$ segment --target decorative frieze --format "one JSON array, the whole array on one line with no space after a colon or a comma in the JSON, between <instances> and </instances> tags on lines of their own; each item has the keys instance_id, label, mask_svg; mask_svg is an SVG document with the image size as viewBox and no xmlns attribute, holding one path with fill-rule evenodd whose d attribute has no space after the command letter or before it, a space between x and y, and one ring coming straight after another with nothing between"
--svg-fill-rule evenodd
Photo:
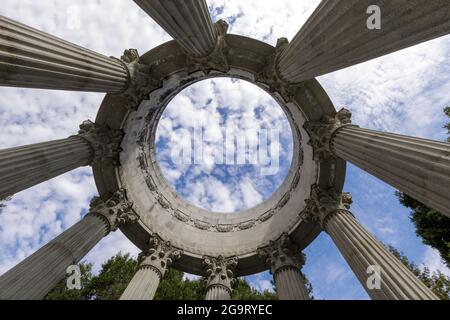
<instances>
[{"instance_id":1,"label":"decorative frieze","mask_svg":"<svg viewBox=\"0 0 450 320\"><path fill-rule=\"evenodd\" d=\"M343 108L333 117L324 115L321 120L317 122L305 122L304 127L308 133L310 138L308 144L313 147L314 156L314 160L319 161L325 161L335 157L331 149L331 142L334 135L340 128L351 125L351 112L347 109Z\"/></svg>"}]
</instances>

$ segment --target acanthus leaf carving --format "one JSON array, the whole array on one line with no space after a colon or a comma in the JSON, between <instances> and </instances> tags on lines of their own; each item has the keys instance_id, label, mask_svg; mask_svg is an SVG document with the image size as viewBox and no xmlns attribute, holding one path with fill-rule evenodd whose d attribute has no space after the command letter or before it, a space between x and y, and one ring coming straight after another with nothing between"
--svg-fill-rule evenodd
<instances>
[{"instance_id":1,"label":"acanthus leaf carving","mask_svg":"<svg viewBox=\"0 0 450 320\"><path fill-rule=\"evenodd\" d=\"M277 273L285 268L291 268L300 269L304 265L305 261L305 256L298 247L298 246L291 241L287 233L283 233L279 239L270 241L269 245L265 247L258 249L258 256L263 259L270 268L273 275L275 277Z\"/></svg>"},{"instance_id":2,"label":"acanthus leaf carving","mask_svg":"<svg viewBox=\"0 0 450 320\"><path fill-rule=\"evenodd\" d=\"M235 286L237 284L237 280L235 276L235 271L238 264L238 260L234 257L226 258L222 256L213 257L203 256L203 266L206 272L207 278L207 287L217 286L221 286L227 290L231 294L232 290Z\"/></svg>"},{"instance_id":3,"label":"acanthus leaf carving","mask_svg":"<svg viewBox=\"0 0 450 320\"><path fill-rule=\"evenodd\" d=\"M164 278L174 261L178 260L182 254L182 250L173 247L169 241L165 241L158 235L153 233L150 236L148 243L148 247L145 251L140 254L138 258L139 264L139 268L151 268L157 272L161 279Z\"/></svg>"},{"instance_id":4,"label":"acanthus leaf carving","mask_svg":"<svg viewBox=\"0 0 450 320\"><path fill-rule=\"evenodd\" d=\"M116 166L120 165L119 155L122 150L120 146L124 133L122 130L111 129L106 126L97 125L89 120L85 120L80 126L80 129L78 135L89 143L94 152L93 163L109 160Z\"/></svg>"},{"instance_id":5,"label":"acanthus leaf carving","mask_svg":"<svg viewBox=\"0 0 450 320\"><path fill-rule=\"evenodd\" d=\"M337 130L345 126L351 125L351 113L347 108L343 108L333 117L324 115L321 120L317 122L305 122L304 127L308 133L310 138L308 144L313 147L314 156L314 160L319 161L324 161L334 158L331 147L332 138Z\"/></svg>"},{"instance_id":6,"label":"acanthus leaf carving","mask_svg":"<svg viewBox=\"0 0 450 320\"><path fill-rule=\"evenodd\" d=\"M161 79L155 77L151 66L144 63L141 59L137 50L135 49L126 49L120 59L120 61L124 64L128 71L129 77L129 82L126 90L121 95L129 100L128 104L128 108L132 110L137 110L140 102L148 97L151 92L161 87L162 83Z\"/></svg>"},{"instance_id":7,"label":"acanthus leaf carving","mask_svg":"<svg viewBox=\"0 0 450 320\"><path fill-rule=\"evenodd\" d=\"M197 57L187 54L186 59L186 64L188 69L188 73L192 73L200 70L208 74L213 70L215 70L223 73L227 73L230 69L227 58L227 54L228 46L226 42L226 35L229 27L227 22L223 20L220 20L215 23L214 27L216 31L217 37L217 42L215 47L213 51L208 55L204 57Z\"/></svg>"},{"instance_id":8,"label":"acanthus leaf carving","mask_svg":"<svg viewBox=\"0 0 450 320\"><path fill-rule=\"evenodd\" d=\"M90 207L89 214L95 215L103 219L107 223L109 231L115 231L121 226L127 224L136 222L139 218L132 208L133 203L126 198L126 193L124 189L120 189L113 194L108 200L104 201L99 197L94 197L90 203Z\"/></svg>"}]
</instances>

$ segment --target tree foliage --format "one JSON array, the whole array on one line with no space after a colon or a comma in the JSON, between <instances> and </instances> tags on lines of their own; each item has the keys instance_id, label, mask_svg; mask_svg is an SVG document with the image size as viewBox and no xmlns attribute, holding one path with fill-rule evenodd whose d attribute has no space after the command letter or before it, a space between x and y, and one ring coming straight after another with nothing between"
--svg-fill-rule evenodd
<instances>
[{"instance_id":1,"label":"tree foliage","mask_svg":"<svg viewBox=\"0 0 450 320\"><path fill-rule=\"evenodd\" d=\"M98 275L93 275L92 270L92 264L86 263L80 263L81 276L81 290L67 290L66 279L62 281L47 295L46 299L51 300L118 300L135 274L137 265L137 261L128 254L124 255L120 253L111 258L103 264ZM171 269L168 274L160 284L154 298L156 300L203 300L206 293L206 279L201 277L195 280L185 279L183 273L175 269ZM243 279L239 279L236 288L233 292L232 299L237 300L272 300L277 299L277 295L267 290L261 293L254 289Z\"/></svg>"},{"instance_id":2,"label":"tree foliage","mask_svg":"<svg viewBox=\"0 0 450 320\"><path fill-rule=\"evenodd\" d=\"M389 251L393 253L405 266L409 269L429 288L442 300L450 300L450 278L445 275L440 271L431 272L427 267L421 269L407 258L404 254L392 246L388 246Z\"/></svg>"},{"instance_id":3,"label":"tree foliage","mask_svg":"<svg viewBox=\"0 0 450 320\"><path fill-rule=\"evenodd\" d=\"M444 262L450 267L450 218L449 218L430 208L406 194L397 191L396 194L402 204L412 210L410 217L411 220L415 226L417 235L422 238L424 243L438 250ZM449 137L446 141L450 142L450 122L443 127L447 129ZM450 106L443 109L446 116L450 118Z\"/></svg>"}]
</instances>

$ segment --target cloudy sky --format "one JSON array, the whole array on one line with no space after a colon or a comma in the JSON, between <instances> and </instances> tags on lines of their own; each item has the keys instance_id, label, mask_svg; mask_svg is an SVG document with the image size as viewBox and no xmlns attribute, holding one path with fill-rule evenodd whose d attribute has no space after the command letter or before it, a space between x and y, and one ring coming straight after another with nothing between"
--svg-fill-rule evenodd
<instances>
[{"instance_id":1,"label":"cloudy sky","mask_svg":"<svg viewBox=\"0 0 450 320\"><path fill-rule=\"evenodd\" d=\"M445 139L443 107L450 104L450 37L447 36L362 64L318 78L337 108L345 106L353 112L353 121L363 127L439 140ZM259 121L245 124L250 126L283 125L285 118L266 94L243 81L216 80L200 83L188 89L175 99L167 110L163 124L159 130L159 156L168 180L181 195L195 204L217 211L237 211L262 201L271 192L262 187L271 182L275 187L282 179L288 164L283 162L277 175L272 177L260 177L250 165L237 172L242 179L232 179L236 172L222 166L202 166L201 171L189 166L173 166L167 157L171 147L165 136L169 128L182 129L190 112L202 110L202 117L210 124L226 125L234 117L244 122L252 112L260 115ZM0 14L109 56L120 56L125 48L136 48L143 53L171 38L130 0L40 0L2 0ZM97 194L90 168L82 168L17 194L0 215L0 275L79 220L86 212L90 198ZM0 88L0 149L67 137L77 132L78 124L87 119L94 119L104 94L5 88ZM392 188L349 164L345 190L352 193L354 201L352 210L361 223L385 243L394 245L419 265L441 270L450 275L450 270L445 268L434 250L422 244L408 218L408 210L399 205ZM209 0L209 4L214 20L225 19L230 23L230 32L252 37L273 45L279 37L292 38L318 4L318 0L285 0L273 1L251 0ZM327 235L323 234L305 250L308 258L304 271L313 285L316 298L327 299L368 299L366 294ZM99 268L102 262L119 251L137 254L137 250L119 231L100 242L86 258ZM250 277L252 285L259 289L270 288L269 275L264 273ZM281 149L289 160L290 135L284 135L280 140ZM206 185L214 184L224 191L220 197L209 194ZM185 113L177 115L173 106L181 104ZM210 134L212 143L217 132Z\"/></svg>"}]
</instances>

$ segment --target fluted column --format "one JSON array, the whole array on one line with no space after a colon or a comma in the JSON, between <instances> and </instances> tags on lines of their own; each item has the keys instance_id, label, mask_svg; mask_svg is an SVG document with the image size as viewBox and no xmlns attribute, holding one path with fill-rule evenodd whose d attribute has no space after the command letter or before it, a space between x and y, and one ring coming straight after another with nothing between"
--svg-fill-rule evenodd
<instances>
[{"instance_id":1,"label":"fluted column","mask_svg":"<svg viewBox=\"0 0 450 320\"><path fill-rule=\"evenodd\" d=\"M163 241L157 234L151 234L149 242L149 248L144 252L139 255L139 265L136 273L119 300L152 300L158 288L160 282L165 276L174 261L180 258L182 251L172 247L169 241Z\"/></svg>"},{"instance_id":2,"label":"fluted column","mask_svg":"<svg viewBox=\"0 0 450 320\"><path fill-rule=\"evenodd\" d=\"M205 0L192 0L188 1L182 0L133 0L170 35L189 53L194 56L200 57L208 55L215 49L218 37L210 16L207 5Z\"/></svg>"},{"instance_id":3,"label":"fluted column","mask_svg":"<svg viewBox=\"0 0 450 320\"><path fill-rule=\"evenodd\" d=\"M300 270L305 262L305 256L294 243L290 241L288 234L284 233L277 241L271 241L270 245L258 250L258 255L266 261L271 270L277 290L278 296L280 300L308 300L310 299L308 291L305 284L305 280Z\"/></svg>"},{"instance_id":4,"label":"fluted column","mask_svg":"<svg viewBox=\"0 0 450 320\"><path fill-rule=\"evenodd\" d=\"M342 109L333 117L325 117L318 122L305 124L305 128L310 135L316 161L325 160L331 157L338 157L348 161L419 201L445 215L450 217L450 195L448 191L450 184L450 143L429 140L359 128L350 124L351 113L347 109Z\"/></svg>"},{"instance_id":5,"label":"fluted column","mask_svg":"<svg viewBox=\"0 0 450 320\"><path fill-rule=\"evenodd\" d=\"M82 166L90 165L95 161L102 161L106 159L111 159L116 164L118 164L118 158L120 142L123 135L121 131L107 129L106 127L98 126L89 121L85 121L80 127L79 135L64 139L8 149L0 151L0 198L4 198Z\"/></svg>"},{"instance_id":6,"label":"fluted column","mask_svg":"<svg viewBox=\"0 0 450 320\"><path fill-rule=\"evenodd\" d=\"M323 0L315 11L294 38L279 59L278 71L283 80L296 83L379 57L450 33L450 7L447 0L397 0L393 1L373 0ZM368 19L371 27L372 15L379 13L373 10L373 4L381 9L381 29L368 28Z\"/></svg>"},{"instance_id":7,"label":"fluted column","mask_svg":"<svg viewBox=\"0 0 450 320\"><path fill-rule=\"evenodd\" d=\"M65 276L68 266L76 264L105 236L111 231L115 231L121 224L137 221L138 218L131 209L131 203L126 200L124 191L119 191L105 202L97 198L92 201L90 211L83 219L57 237L0 277L0 299L8 299L31 300L43 299Z\"/></svg>"},{"instance_id":8,"label":"fluted column","mask_svg":"<svg viewBox=\"0 0 450 320\"><path fill-rule=\"evenodd\" d=\"M337 156L350 162L417 200L445 215L450 217L450 143L441 142L395 134L387 133L354 127L345 127L340 129L335 133L331 142L331 150Z\"/></svg>"},{"instance_id":9,"label":"fluted column","mask_svg":"<svg viewBox=\"0 0 450 320\"><path fill-rule=\"evenodd\" d=\"M203 257L203 263L208 279L205 300L230 300L231 298L232 291L237 281L235 277L235 272L238 262L236 258L225 258L221 256L217 257Z\"/></svg>"},{"instance_id":10,"label":"fluted column","mask_svg":"<svg viewBox=\"0 0 450 320\"><path fill-rule=\"evenodd\" d=\"M329 235L371 298L381 300L434 300L438 298L398 259L358 223L349 210L351 202L351 196L347 193L342 195L333 190L323 190L315 186L312 192L311 198L308 202L308 208L306 212L314 219L318 221Z\"/></svg>"},{"instance_id":11,"label":"fluted column","mask_svg":"<svg viewBox=\"0 0 450 320\"><path fill-rule=\"evenodd\" d=\"M105 56L50 35L0 15L0 85L4 86L96 92L104 92L124 95L132 100L132 108L136 107L136 100L140 100L152 90L158 86L158 82L151 78L150 66L143 64L135 49L125 50L124 55L119 59Z\"/></svg>"}]
</instances>

